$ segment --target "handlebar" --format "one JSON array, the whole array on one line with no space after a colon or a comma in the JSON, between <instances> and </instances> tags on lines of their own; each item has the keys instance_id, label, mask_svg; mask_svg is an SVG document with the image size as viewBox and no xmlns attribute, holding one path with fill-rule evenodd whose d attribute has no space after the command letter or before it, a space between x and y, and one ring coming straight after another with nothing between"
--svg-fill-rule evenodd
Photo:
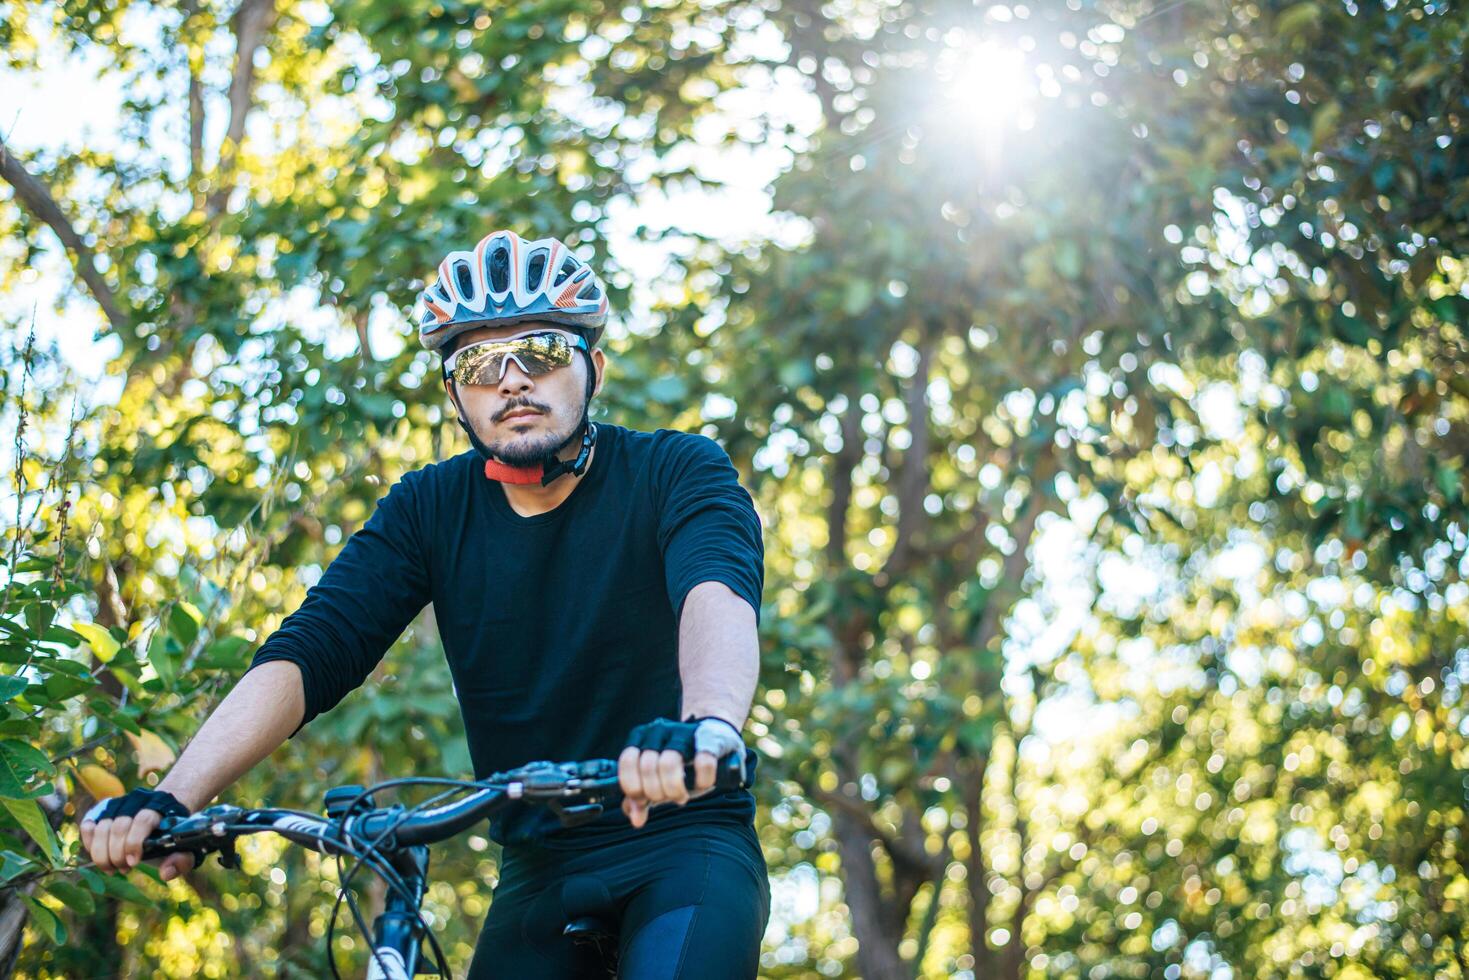
<instances>
[{"instance_id":1,"label":"handlebar","mask_svg":"<svg viewBox=\"0 0 1469 980\"><path fill-rule=\"evenodd\" d=\"M144 843L143 859L154 859L180 852L193 852L200 863L208 853L219 853L226 867L235 867L234 840L246 834L272 832L323 853L359 857L369 850L381 853L443 841L516 802L539 803L551 808L563 826L575 826L594 819L623 800L616 760L602 759L576 763L537 762L478 781L411 779L394 780L369 789L354 786L337 788L326 793L326 816L279 808L243 808L223 803L184 817L165 818ZM468 793L462 798L433 807L373 806L372 793L381 788L414 784L446 786ZM744 767L733 754L720 762L711 792L749 787L752 761L748 753ZM685 783L692 791L695 772L691 763L685 767Z\"/></svg>"}]
</instances>

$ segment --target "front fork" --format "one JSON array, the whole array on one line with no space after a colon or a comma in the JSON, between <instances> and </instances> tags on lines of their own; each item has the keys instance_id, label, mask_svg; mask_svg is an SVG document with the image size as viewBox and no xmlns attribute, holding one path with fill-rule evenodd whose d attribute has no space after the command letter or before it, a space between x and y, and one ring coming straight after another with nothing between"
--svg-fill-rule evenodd
<instances>
[{"instance_id":1,"label":"front fork","mask_svg":"<svg viewBox=\"0 0 1469 980\"><path fill-rule=\"evenodd\" d=\"M434 965L421 963L421 937L418 919L427 876L429 847L418 845L390 854L390 862L402 878L412 896L412 901L392 889L388 891L384 910L374 921L374 953L369 960L367 980L413 980L416 974L438 974Z\"/></svg>"}]
</instances>

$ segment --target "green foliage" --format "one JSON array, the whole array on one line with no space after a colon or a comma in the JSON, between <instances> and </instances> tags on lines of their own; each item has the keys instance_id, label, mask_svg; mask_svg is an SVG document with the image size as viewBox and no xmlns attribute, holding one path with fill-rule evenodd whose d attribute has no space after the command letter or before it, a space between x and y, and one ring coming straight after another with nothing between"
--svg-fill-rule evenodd
<instances>
[{"instance_id":1,"label":"green foliage","mask_svg":"<svg viewBox=\"0 0 1469 980\"><path fill-rule=\"evenodd\" d=\"M563 237L607 269L617 310L648 309L611 330L612 376L599 410L623 424L700 429L723 440L756 496L768 532L761 685L750 726L764 755L761 830L781 905L762 966L769 977L1206 975L1463 975L1469 886L1463 863L1466 668L1469 237L1463 12L1441 3L1114 3L948 8L661 3L646 10L567 1L494 7L351 0L315 5L0 2L0 48L10 69L33 72L54 49L91 51L128 93L117 144L25 159L87 239L117 306L116 404L91 404L50 352L19 341L4 374L3 416L17 433L6 483L5 589L0 608L0 877L30 914L25 975L317 975L334 873L313 855L266 842L247 850L243 875L210 867L176 883L79 871L75 819L96 796L152 782L399 474L462 448L429 357L401 337L401 312L442 254L501 226ZM363 692L315 723L229 795L315 809L326 787L407 773L468 771L458 713L429 613L388 654ZM781 241L732 244L673 229L666 273L637 290L602 240L622 204L706 179L690 159L725 97L767 72L808 87L820 121L807 133L780 132L776 104L723 139L790 150L790 165L771 188ZM495 849L475 836L436 855L430 908L455 965L467 963L497 869ZM7 292L55 238L15 195L0 202ZM1023 52L1024 81L990 74L1006 52ZM241 64L255 65L250 98L230 107ZM1024 96L1011 119L993 121L1007 85ZM360 971L362 948L334 951Z\"/></svg>"}]
</instances>

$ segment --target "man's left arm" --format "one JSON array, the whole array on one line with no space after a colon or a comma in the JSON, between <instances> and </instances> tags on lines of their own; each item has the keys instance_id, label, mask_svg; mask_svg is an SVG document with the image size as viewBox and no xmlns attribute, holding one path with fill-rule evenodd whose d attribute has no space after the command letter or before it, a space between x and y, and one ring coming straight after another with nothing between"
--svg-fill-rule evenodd
<instances>
[{"instance_id":1,"label":"man's left arm","mask_svg":"<svg viewBox=\"0 0 1469 980\"><path fill-rule=\"evenodd\" d=\"M714 718L698 727L694 757L697 793L714 785L716 754L744 753L740 734L755 691L759 668L758 615L763 584L763 544L759 517L725 451L712 440L702 436L681 435L669 445L652 482L668 593L679 623L679 666L682 691L680 721ZM686 803L690 795L683 778L690 726L663 720L638 728L619 758L619 773L626 798L623 808L635 826L643 826L650 806L665 802Z\"/></svg>"},{"instance_id":2,"label":"man's left arm","mask_svg":"<svg viewBox=\"0 0 1469 980\"><path fill-rule=\"evenodd\" d=\"M679 662L683 692L681 718L688 719L716 718L728 724L738 737L746 719L758 680L759 651L756 615L749 603L720 581L706 581L692 588L685 601L679 629ZM643 826L650 806L664 802L686 803L691 795L684 782L684 757L677 751L652 752L629 747L622 753L621 768L636 776L636 790L625 798L623 808L635 827ZM715 781L717 760L712 753L700 752L695 755L696 794L711 788Z\"/></svg>"},{"instance_id":3,"label":"man's left arm","mask_svg":"<svg viewBox=\"0 0 1469 980\"><path fill-rule=\"evenodd\" d=\"M681 715L684 719L714 717L730 723L736 731L742 730L755 692L759 670L759 647L756 615L751 605L722 582L707 581L695 587L688 596L680 624L679 659L683 691ZM713 784L713 766L708 766L709 780L700 779L701 789Z\"/></svg>"}]
</instances>

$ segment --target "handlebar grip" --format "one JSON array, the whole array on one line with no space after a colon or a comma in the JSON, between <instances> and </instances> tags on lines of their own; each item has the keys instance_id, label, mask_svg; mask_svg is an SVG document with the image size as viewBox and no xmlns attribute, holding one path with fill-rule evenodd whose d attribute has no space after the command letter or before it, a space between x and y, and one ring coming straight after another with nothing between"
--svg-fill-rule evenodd
<instances>
[{"instance_id":1,"label":"handlebar grip","mask_svg":"<svg viewBox=\"0 0 1469 980\"><path fill-rule=\"evenodd\" d=\"M752 771L753 767L752 753L747 751L743 763L737 755L732 754L717 762L715 783L708 792L728 791L748 787L753 781ZM696 788L696 772L693 762L685 765L685 785L691 791Z\"/></svg>"},{"instance_id":2,"label":"handlebar grip","mask_svg":"<svg viewBox=\"0 0 1469 980\"><path fill-rule=\"evenodd\" d=\"M154 836L143 841L141 859L145 861L157 860L179 853L190 853L194 855L196 867L202 865L209 850L201 846L184 846L176 844L172 846L165 846Z\"/></svg>"}]
</instances>

